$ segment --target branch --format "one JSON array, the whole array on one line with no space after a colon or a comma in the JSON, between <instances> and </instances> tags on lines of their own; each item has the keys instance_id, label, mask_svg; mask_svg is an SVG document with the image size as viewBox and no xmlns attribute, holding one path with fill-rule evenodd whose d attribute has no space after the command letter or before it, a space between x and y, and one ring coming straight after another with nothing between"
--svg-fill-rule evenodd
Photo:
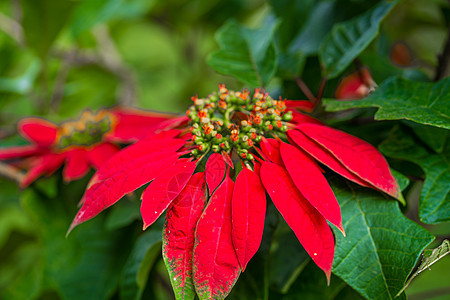
<instances>
[{"instance_id":1,"label":"branch","mask_svg":"<svg viewBox=\"0 0 450 300\"><path fill-rule=\"evenodd\" d=\"M438 81L444 78L450 62L450 26L449 28L446 40L443 51L442 52L438 57L438 62L434 79L434 81Z\"/></svg>"},{"instance_id":2,"label":"branch","mask_svg":"<svg viewBox=\"0 0 450 300\"><path fill-rule=\"evenodd\" d=\"M4 32L16 41L20 46L24 46L25 44L24 32L20 23L4 14L0 11L0 30Z\"/></svg>"},{"instance_id":3,"label":"branch","mask_svg":"<svg viewBox=\"0 0 450 300\"><path fill-rule=\"evenodd\" d=\"M0 176L10 179L14 181L19 184L20 184L25 176L20 170L7 164L0 162Z\"/></svg>"}]
</instances>

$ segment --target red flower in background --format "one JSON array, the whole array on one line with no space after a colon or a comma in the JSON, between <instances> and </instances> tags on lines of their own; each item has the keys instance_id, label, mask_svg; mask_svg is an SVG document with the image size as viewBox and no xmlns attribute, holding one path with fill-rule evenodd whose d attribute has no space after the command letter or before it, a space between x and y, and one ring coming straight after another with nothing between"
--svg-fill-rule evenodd
<instances>
[{"instance_id":1,"label":"red flower in background","mask_svg":"<svg viewBox=\"0 0 450 300\"><path fill-rule=\"evenodd\" d=\"M168 126L176 125L180 118L174 118L173 116L127 108L117 108L108 110L102 110L96 113L85 111L78 120L65 122L59 125L37 118L27 118L20 121L18 125L19 133L32 144L28 145L0 149L0 160L5 160L29 170L21 183L22 188L27 186L42 175L50 175L64 164L63 176L65 181L70 181L81 178L89 171L90 167L97 169L120 150L119 144L127 144L135 142L149 133L153 134L159 130Z\"/></svg>"},{"instance_id":2,"label":"red flower in background","mask_svg":"<svg viewBox=\"0 0 450 300\"><path fill-rule=\"evenodd\" d=\"M335 98L338 99L345 100L360 99L365 97L371 93L377 86L371 75L369 70L365 66L359 70L348 75L342 79L337 88L335 92Z\"/></svg>"},{"instance_id":3,"label":"red flower in background","mask_svg":"<svg viewBox=\"0 0 450 300\"><path fill-rule=\"evenodd\" d=\"M334 252L334 238L327 220L344 233L339 205L316 160L348 179L361 185L382 191L401 200L400 190L383 156L371 145L355 137L328 127L317 120L292 110L292 107L312 109L306 102L287 102L273 99L267 94L257 89L251 97L248 91L233 92L220 85L219 92L202 99L193 96L194 103L187 111L188 126L164 131L140 141L124 149L103 165L92 179L82 201L83 205L73 221L70 229L92 218L127 194L151 181L142 194L141 212L145 229L156 221L161 214L167 210L163 244L163 254L176 295L195 295L195 291L201 298L225 298L249 261L259 248L263 233L266 210L266 192L315 263L330 277Z\"/></svg>"}]
</instances>

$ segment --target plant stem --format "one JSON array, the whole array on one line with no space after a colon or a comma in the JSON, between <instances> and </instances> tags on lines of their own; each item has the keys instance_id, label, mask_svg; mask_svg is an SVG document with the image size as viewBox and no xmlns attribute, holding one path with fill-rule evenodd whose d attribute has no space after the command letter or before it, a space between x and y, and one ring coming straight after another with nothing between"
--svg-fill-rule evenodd
<instances>
[{"instance_id":1,"label":"plant stem","mask_svg":"<svg viewBox=\"0 0 450 300\"><path fill-rule=\"evenodd\" d=\"M438 81L444 78L450 62L450 27L449 27L443 51L442 52L438 57L438 62L434 79L434 81Z\"/></svg>"}]
</instances>

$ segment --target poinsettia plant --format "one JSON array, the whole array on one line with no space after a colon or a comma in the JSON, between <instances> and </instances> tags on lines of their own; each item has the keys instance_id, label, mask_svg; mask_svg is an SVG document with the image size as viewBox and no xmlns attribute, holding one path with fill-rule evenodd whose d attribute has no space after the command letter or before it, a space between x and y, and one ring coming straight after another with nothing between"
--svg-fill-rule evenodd
<instances>
[{"instance_id":1,"label":"poinsettia plant","mask_svg":"<svg viewBox=\"0 0 450 300\"><path fill-rule=\"evenodd\" d=\"M434 299L448 296L450 217L449 185L450 71L449 3L442 1L398 0L353 1L329 0L175 1L108 0L102 1L13 0L0 3L0 272L0 299L60 299L64 300L153 299L283 299Z\"/></svg>"}]
</instances>

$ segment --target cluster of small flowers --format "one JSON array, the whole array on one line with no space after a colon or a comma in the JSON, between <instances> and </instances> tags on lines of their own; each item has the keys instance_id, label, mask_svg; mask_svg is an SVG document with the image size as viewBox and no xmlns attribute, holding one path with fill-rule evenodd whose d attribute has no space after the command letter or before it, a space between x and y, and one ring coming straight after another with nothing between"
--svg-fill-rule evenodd
<instances>
[{"instance_id":1,"label":"cluster of small flowers","mask_svg":"<svg viewBox=\"0 0 450 300\"><path fill-rule=\"evenodd\" d=\"M56 143L60 149L76 146L90 146L101 142L104 135L112 129L114 120L113 116L105 110L101 110L96 113L86 109L82 114L79 120L65 122L60 125L58 129L57 141Z\"/></svg>"},{"instance_id":2,"label":"cluster of small flowers","mask_svg":"<svg viewBox=\"0 0 450 300\"><path fill-rule=\"evenodd\" d=\"M206 98L201 99L196 96L192 97L194 104L188 109L186 114L190 121L192 137L192 141L196 147L190 153L195 157L199 157L211 150L215 152L223 151L229 154L233 148L241 159L253 161L254 157L253 154L249 153L249 149L253 147L255 143L259 143L261 139L269 134L276 136L279 133L285 133L288 129L287 124L292 118L292 113L286 110L285 101L281 99L277 101L272 98L266 93L257 88L252 98L247 90L239 91L230 91L223 85L219 85L219 92L211 94Z\"/></svg>"}]
</instances>

